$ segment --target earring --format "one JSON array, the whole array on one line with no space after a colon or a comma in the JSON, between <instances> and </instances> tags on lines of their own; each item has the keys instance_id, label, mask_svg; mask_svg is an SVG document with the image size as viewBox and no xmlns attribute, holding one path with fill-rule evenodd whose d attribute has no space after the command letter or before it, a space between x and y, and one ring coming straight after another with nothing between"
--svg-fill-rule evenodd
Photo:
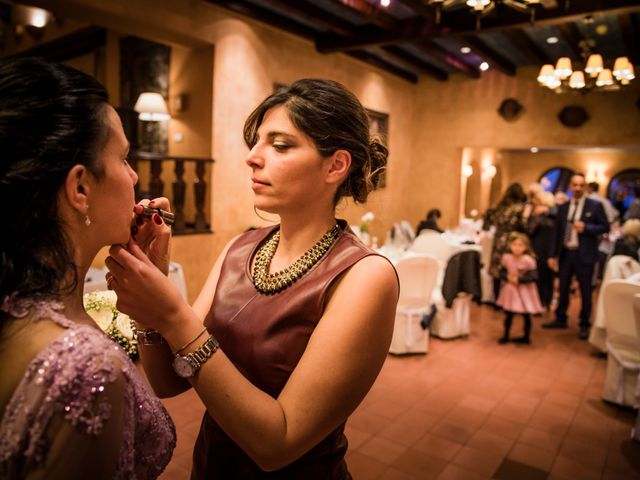
<instances>
[{"instance_id":1,"label":"earring","mask_svg":"<svg viewBox=\"0 0 640 480\"><path fill-rule=\"evenodd\" d=\"M86 216L85 214L85 218L84 222L86 227L89 227L91 224L91 220L88 215L88 212ZM88 211L89 206L87 204L87 213Z\"/></svg>"}]
</instances>

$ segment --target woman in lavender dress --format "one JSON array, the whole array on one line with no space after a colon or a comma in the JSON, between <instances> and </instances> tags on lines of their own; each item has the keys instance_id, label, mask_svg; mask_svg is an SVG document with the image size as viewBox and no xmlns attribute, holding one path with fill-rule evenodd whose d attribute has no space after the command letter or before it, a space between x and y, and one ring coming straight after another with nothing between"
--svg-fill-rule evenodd
<instances>
[{"instance_id":1,"label":"woman in lavender dress","mask_svg":"<svg viewBox=\"0 0 640 480\"><path fill-rule=\"evenodd\" d=\"M74 69L36 59L0 61L0 203L3 208L3 223L0 244L0 478L30 478L155 479L168 463L175 445L175 430L169 417L122 349L106 336L83 309L83 279L97 252L104 246L129 241L137 176L127 163L128 144L116 111L108 104L107 91L94 79ZM158 229L160 243L164 230L148 221L138 233L141 238Z\"/></svg>"}]
</instances>

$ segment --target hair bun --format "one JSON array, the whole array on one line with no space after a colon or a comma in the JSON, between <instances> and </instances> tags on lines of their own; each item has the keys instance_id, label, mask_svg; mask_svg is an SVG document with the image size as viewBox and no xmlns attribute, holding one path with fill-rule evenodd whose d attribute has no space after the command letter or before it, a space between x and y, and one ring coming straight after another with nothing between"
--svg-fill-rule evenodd
<instances>
[{"instance_id":1,"label":"hair bun","mask_svg":"<svg viewBox=\"0 0 640 480\"><path fill-rule=\"evenodd\" d=\"M386 169L388 153L388 149L378 136L373 136L370 141L369 149L371 161L371 169L370 176L372 188L368 191L375 190L379 185L380 180Z\"/></svg>"}]
</instances>

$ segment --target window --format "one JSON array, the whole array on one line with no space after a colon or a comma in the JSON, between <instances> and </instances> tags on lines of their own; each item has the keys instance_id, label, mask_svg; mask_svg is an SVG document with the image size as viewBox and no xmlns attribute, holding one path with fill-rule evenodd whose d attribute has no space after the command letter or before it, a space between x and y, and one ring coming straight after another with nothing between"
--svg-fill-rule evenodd
<instances>
[{"instance_id":1,"label":"window","mask_svg":"<svg viewBox=\"0 0 640 480\"><path fill-rule=\"evenodd\" d=\"M566 192L569 186L570 180L575 171L564 167L553 167L540 176L539 182L545 191L553 193L562 192Z\"/></svg>"}]
</instances>

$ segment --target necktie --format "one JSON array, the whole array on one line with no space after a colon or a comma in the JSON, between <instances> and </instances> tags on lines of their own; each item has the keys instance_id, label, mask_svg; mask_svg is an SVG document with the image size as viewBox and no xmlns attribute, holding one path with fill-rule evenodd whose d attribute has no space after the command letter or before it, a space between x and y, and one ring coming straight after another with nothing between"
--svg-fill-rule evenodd
<instances>
[{"instance_id":1,"label":"necktie","mask_svg":"<svg viewBox=\"0 0 640 480\"><path fill-rule=\"evenodd\" d=\"M576 201L572 200L570 208L574 208L567 222L564 238L564 244L568 243L571 239L572 229L572 225L575 219L578 206Z\"/></svg>"}]
</instances>

